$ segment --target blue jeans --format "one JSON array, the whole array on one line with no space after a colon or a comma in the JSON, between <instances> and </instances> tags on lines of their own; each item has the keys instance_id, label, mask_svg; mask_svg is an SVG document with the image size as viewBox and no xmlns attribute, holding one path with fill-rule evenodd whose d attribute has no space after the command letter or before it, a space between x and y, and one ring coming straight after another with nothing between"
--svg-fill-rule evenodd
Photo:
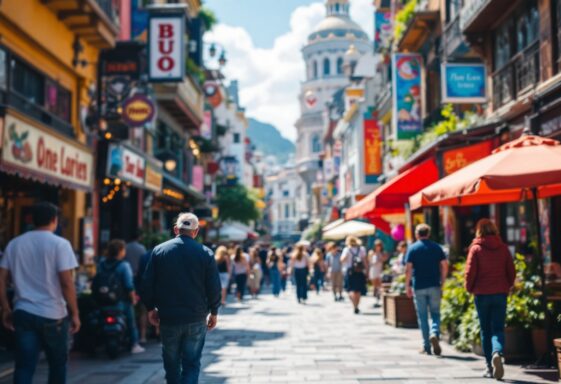
<instances>
[{"instance_id":1,"label":"blue jeans","mask_svg":"<svg viewBox=\"0 0 561 384\"><path fill-rule=\"evenodd\" d=\"M313 279L317 294L318 293L319 293L323 287L324 283L324 273L321 271L317 271L317 269L314 273Z\"/></svg>"},{"instance_id":2,"label":"blue jeans","mask_svg":"<svg viewBox=\"0 0 561 384\"><path fill-rule=\"evenodd\" d=\"M248 275L246 274L236 274L235 276L235 280L237 292L239 296L240 300L243 300L245 293L247 282Z\"/></svg>"},{"instance_id":3,"label":"blue jeans","mask_svg":"<svg viewBox=\"0 0 561 384\"><path fill-rule=\"evenodd\" d=\"M198 322L189 324L175 325L168 325L162 324L160 327L160 332L162 343L164 368L166 373L166 380L167 384L194 384L198 383L201 356L205 341L207 326L206 322Z\"/></svg>"},{"instance_id":4,"label":"blue jeans","mask_svg":"<svg viewBox=\"0 0 561 384\"><path fill-rule=\"evenodd\" d=\"M127 327L129 331L129 334L131 345L132 346L136 345L139 341L139 337L138 330L136 323L136 314L133 306L130 302L126 302L122 301L117 304L118 309L122 311L126 318Z\"/></svg>"},{"instance_id":5,"label":"blue jeans","mask_svg":"<svg viewBox=\"0 0 561 384\"><path fill-rule=\"evenodd\" d=\"M14 384L32 384L34 374L38 361L41 348L45 351L49 367L48 384L62 384L66 383L66 366L68 358L68 345L69 323L67 318L56 320L49 319L34 315L21 310L16 310L13 315L15 330L16 343Z\"/></svg>"},{"instance_id":6,"label":"blue jeans","mask_svg":"<svg viewBox=\"0 0 561 384\"><path fill-rule=\"evenodd\" d=\"M426 351L430 351L430 342L429 338L431 335L440 336L440 314L441 292L441 287L431 287L424 289L416 289L414 292L414 299L417 315L418 323L422 333L423 341L423 347ZM429 311L432 323L429 331L429 322L428 317Z\"/></svg>"},{"instance_id":7,"label":"blue jeans","mask_svg":"<svg viewBox=\"0 0 561 384\"><path fill-rule=\"evenodd\" d=\"M270 278L272 286L272 293L276 296L280 295L281 287L281 277L278 268L271 268L270 271Z\"/></svg>"},{"instance_id":8,"label":"blue jeans","mask_svg":"<svg viewBox=\"0 0 561 384\"><path fill-rule=\"evenodd\" d=\"M307 284L308 268L295 268L294 271L296 283L296 291L298 300L307 300L307 291L308 287Z\"/></svg>"},{"instance_id":9,"label":"blue jeans","mask_svg":"<svg viewBox=\"0 0 561 384\"><path fill-rule=\"evenodd\" d=\"M504 333L507 304L507 294L493 294L491 295L476 295L474 300L479 319L481 330L481 339L482 347L486 360L488 366L490 366L493 353L502 353L504 344Z\"/></svg>"}]
</instances>

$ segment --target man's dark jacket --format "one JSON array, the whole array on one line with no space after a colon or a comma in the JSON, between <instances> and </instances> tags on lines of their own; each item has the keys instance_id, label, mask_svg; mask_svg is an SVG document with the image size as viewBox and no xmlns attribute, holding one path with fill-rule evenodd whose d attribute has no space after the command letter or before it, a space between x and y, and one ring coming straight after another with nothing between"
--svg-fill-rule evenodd
<instances>
[{"instance_id":1,"label":"man's dark jacket","mask_svg":"<svg viewBox=\"0 0 561 384\"><path fill-rule=\"evenodd\" d=\"M216 315L220 306L221 290L219 275L213 252L193 239L187 236L179 236L156 247L153 251L143 276L141 297L148 310L158 309L160 319L163 324L184 324L205 321L209 313Z\"/></svg>"}]
</instances>

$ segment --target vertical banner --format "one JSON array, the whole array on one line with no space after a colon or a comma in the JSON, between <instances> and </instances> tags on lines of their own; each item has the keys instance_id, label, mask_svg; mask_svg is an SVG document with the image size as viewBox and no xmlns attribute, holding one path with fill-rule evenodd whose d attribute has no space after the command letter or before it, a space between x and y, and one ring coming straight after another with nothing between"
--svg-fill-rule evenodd
<instances>
[{"instance_id":1,"label":"vertical banner","mask_svg":"<svg viewBox=\"0 0 561 384\"><path fill-rule=\"evenodd\" d=\"M422 132L422 96L421 92L422 80L421 72L422 66L422 57L417 54L409 54L395 53L392 57L393 93L393 109L392 113L393 125L393 131L397 140L412 139Z\"/></svg>"},{"instance_id":2,"label":"vertical banner","mask_svg":"<svg viewBox=\"0 0 561 384\"><path fill-rule=\"evenodd\" d=\"M369 184L378 182L378 177L382 174L382 158L381 147L382 143L381 136L381 131L377 119L373 118L371 114L368 114L368 119L364 118L363 146L364 144L364 167L365 183Z\"/></svg>"},{"instance_id":3,"label":"vertical banner","mask_svg":"<svg viewBox=\"0 0 561 384\"><path fill-rule=\"evenodd\" d=\"M142 0L131 0L131 40L146 42L148 33L148 11L144 8L142 4Z\"/></svg>"},{"instance_id":4,"label":"vertical banner","mask_svg":"<svg viewBox=\"0 0 561 384\"><path fill-rule=\"evenodd\" d=\"M212 112L209 110L205 110L203 116L203 122L201 126L201 137L202 137L207 140L211 140L212 138L212 130L213 126L212 117Z\"/></svg>"},{"instance_id":5,"label":"vertical banner","mask_svg":"<svg viewBox=\"0 0 561 384\"><path fill-rule=\"evenodd\" d=\"M178 82L183 80L185 68L185 46L184 42L185 34L185 17L184 13L160 13L154 11L150 14L149 23L149 47L148 51L149 59L149 77L151 82Z\"/></svg>"},{"instance_id":6,"label":"vertical banner","mask_svg":"<svg viewBox=\"0 0 561 384\"><path fill-rule=\"evenodd\" d=\"M376 11L374 19L375 21L374 52L380 52L382 49L389 48L390 42L393 35L391 19L391 11Z\"/></svg>"}]
</instances>

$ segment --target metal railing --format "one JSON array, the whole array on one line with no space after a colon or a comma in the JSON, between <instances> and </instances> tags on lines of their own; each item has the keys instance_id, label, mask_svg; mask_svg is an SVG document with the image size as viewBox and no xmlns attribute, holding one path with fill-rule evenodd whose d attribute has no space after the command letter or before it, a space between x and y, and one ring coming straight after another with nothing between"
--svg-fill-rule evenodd
<instances>
[{"instance_id":1,"label":"metal railing","mask_svg":"<svg viewBox=\"0 0 561 384\"><path fill-rule=\"evenodd\" d=\"M511 101L517 99L518 97L536 86L540 79L539 70L540 65L539 50L539 41L537 41L516 55L504 66L498 70L492 75L493 81L493 99L494 109L497 109Z\"/></svg>"},{"instance_id":2,"label":"metal railing","mask_svg":"<svg viewBox=\"0 0 561 384\"><path fill-rule=\"evenodd\" d=\"M118 27L120 23L118 10L114 4L114 0L95 0L95 2L112 22Z\"/></svg>"},{"instance_id":3,"label":"metal railing","mask_svg":"<svg viewBox=\"0 0 561 384\"><path fill-rule=\"evenodd\" d=\"M460 27L460 16L459 14L454 17L454 19L448 23L445 27L443 35L444 45L444 51L447 56L452 56L458 47L462 44L463 40L463 36Z\"/></svg>"}]
</instances>

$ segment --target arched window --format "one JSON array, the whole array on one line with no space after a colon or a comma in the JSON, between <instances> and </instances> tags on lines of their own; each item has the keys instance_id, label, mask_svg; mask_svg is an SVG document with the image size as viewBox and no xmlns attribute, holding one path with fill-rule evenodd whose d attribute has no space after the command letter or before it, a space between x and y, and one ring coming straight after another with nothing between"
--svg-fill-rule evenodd
<instances>
[{"instance_id":1,"label":"arched window","mask_svg":"<svg viewBox=\"0 0 561 384\"><path fill-rule=\"evenodd\" d=\"M337 75L338 73L340 75L344 73L344 69L343 67L344 61L342 57L341 57L337 59Z\"/></svg>"},{"instance_id":2,"label":"arched window","mask_svg":"<svg viewBox=\"0 0 561 384\"><path fill-rule=\"evenodd\" d=\"M312 65L313 69L313 78L316 79L318 78L318 65L317 61L314 60Z\"/></svg>"},{"instance_id":3,"label":"arched window","mask_svg":"<svg viewBox=\"0 0 561 384\"><path fill-rule=\"evenodd\" d=\"M330 61L328 58L325 58L323 62L323 72L324 76L328 76L331 74L331 70Z\"/></svg>"},{"instance_id":4,"label":"arched window","mask_svg":"<svg viewBox=\"0 0 561 384\"><path fill-rule=\"evenodd\" d=\"M321 152L321 143L319 134L314 134L312 137L312 153L317 153Z\"/></svg>"}]
</instances>

